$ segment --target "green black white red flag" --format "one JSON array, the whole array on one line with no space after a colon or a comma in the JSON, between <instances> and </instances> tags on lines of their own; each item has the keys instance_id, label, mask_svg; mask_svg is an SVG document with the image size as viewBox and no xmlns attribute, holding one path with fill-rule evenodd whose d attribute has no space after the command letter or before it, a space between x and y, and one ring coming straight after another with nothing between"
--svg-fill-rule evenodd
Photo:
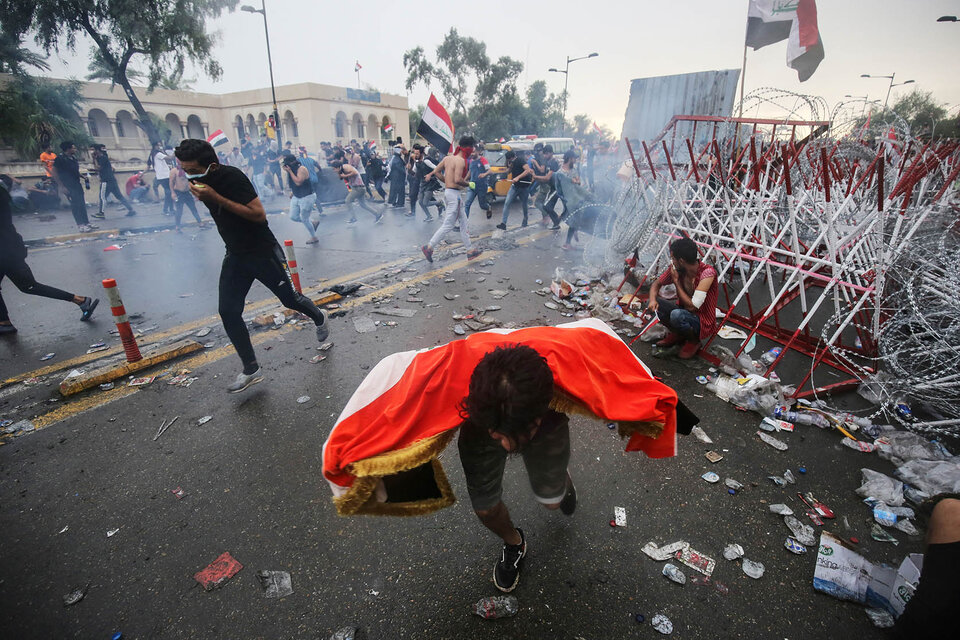
<instances>
[{"instance_id":1,"label":"green black white red flag","mask_svg":"<svg viewBox=\"0 0 960 640\"><path fill-rule=\"evenodd\" d=\"M454 129L452 121L448 113L432 93L417 130L417 134L421 136L442 153L449 153L453 148Z\"/></svg>"},{"instance_id":2,"label":"green black white red flag","mask_svg":"<svg viewBox=\"0 0 960 640\"><path fill-rule=\"evenodd\" d=\"M815 0L750 0L748 11L748 21L745 45L755 50L782 40L787 40L787 65L797 71L801 83L811 77L824 57L824 50L818 27Z\"/></svg>"}]
</instances>

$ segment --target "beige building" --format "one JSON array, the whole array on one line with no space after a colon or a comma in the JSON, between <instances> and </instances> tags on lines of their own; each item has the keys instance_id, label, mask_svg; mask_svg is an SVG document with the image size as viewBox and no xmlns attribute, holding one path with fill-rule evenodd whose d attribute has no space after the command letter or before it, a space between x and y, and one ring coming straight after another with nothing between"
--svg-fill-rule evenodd
<instances>
[{"instance_id":1,"label":"beige building","mask_svg":"<svg viewBox=\"0 0 960 640\"><path fill-rule=\"evenodd\" d=\"M276 87L283 140L305 145L312 152L317 150L321 141L375 140L382 148L386 141L399 135L409 141L408 98L403 96L311 83L302 83ZM183 138L206 138L211 132L222 129L231 143L217 149L228 151L246 133L256 140L272 109L271 91L267 88L221 94L157 89L150 93L144 88L134 88L145 110L163 122L170 131L170 142L173 146ZM136 114L121 88L104 83L82 82L85 112L80 115L92 137L105 145L118 168L129 168L145 162L150 146L146 135L136 124ZM25 168L3 163L8 172L26 173ZM388 125L394 125L394 130L388 134L382 130Z\"/></svg>"}]
</instances>

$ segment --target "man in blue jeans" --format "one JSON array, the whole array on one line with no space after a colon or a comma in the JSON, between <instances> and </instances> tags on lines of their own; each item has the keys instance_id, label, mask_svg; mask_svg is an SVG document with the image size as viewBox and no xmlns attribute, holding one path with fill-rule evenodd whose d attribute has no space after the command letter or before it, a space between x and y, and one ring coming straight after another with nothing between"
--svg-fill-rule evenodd
<instances>
[{"instance_id":1,"label":"man in blue jeans","mask_svg":"<svg viewBox=\"0 0 960 640\"><path fill-rule=\"evenodd\" d=\"M470 208L475 199L478 200L480 208L484 210L488 219L492 217L492 209L488 203L487 198L488 183L487 178L490 174L490 164L483 154L483 147L481 144L473 154L469 163L470 180L474 185L472 188L468 189L465 204L465 213L468 218L470 213Z\"/></svg>"},{"instance_id":2,"label":"man in blue jeans","mask_svg":"<svg viewBox=\"0 0 960 640\"><path fill-rule=\"evenodd\" d=\"M657 314L659 320L669 331L668 335L657 343L661 348L683 343L678 356L682 359L692 358L697 352L702 341L710 337L716 329L715 311L718 293L717 274L713 267L700 261L696 244L690 238L681 238L670 244L671 265L650 287L647 311ZM661 287L672 283L676 290L676 302L659 297Z\"/></svg>"},{"instance_id":3,"label":"man in blue jeans","mask_svg":"<svg viewBox=\"0 0 960 640\"><path fill-rule=\"evenodd\" d=\"M518 156L514 151L510 150L505 155L505 159L510 170L512 184L506 197L503 207L501 224L496 225L498 229L505 230L511 204L515 199L519 198L523 213L522 226L526 227L528 223L528 208L529 190L533 180L533 172L526 160Z\"/></svg>"}]
</instances>

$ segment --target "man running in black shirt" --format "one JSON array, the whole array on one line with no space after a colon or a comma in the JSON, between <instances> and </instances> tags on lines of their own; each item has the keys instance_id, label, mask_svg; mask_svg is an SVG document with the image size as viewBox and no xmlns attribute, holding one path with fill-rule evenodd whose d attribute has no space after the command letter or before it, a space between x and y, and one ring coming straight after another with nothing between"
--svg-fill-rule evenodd
<instances>
[{"instance_id":1,"label":"man running in black shirt","mask_svg":"<svg viewBox=\"0 0 960 640\"><path fill-rule=\"evenodd\" d=\"M81 311L80 321L89 320L98 304L98 298L83 297L37 282L31 270L26 262L27 250L20 235L16 231L12 219L12 201L8 191L13 182L5 175L0 188L0 282L7 276L19 290L27 294L71 302L78 305ZM1 294L0 296L0 335L17 333L17 329L11 322Z\"/></svg>"},{"instance_id":2,"label":"man running in black shirt","mask_svg":"<svg viewBox=\"0 0 960 640\"><path fill-rule=\"evenodd\" d=\"M324 342L329 334L325 312L317 308L310 299L296 291L292 283L282 249L269 228L263 206L250 182L239 168L219 165L214 148L204 140L186 139L174 151L191 183L190 191L207 206L226 245L226 254L222 264L219 285L219 311L224 327L243 364L243 370L226 390L235 394L263 380L262 371L257 361L247 328L242 316L246 296L254 280L258 280L272 291L284 306L309 316L315 323L318 342Z\"/></svg>"},{"instance_id":3,"label":"man running in black shirt","mask_svg":"<svg viewBox=\"0 0 960 640\"><path fill-rule=\"evenodd\" d=\"M100 176L99 211L92 216L101 219L105 218L104 207L107 197L112 195L128 210L127 217L136 216L136 212L120 191L112 164L103 144L94 144L91 148L93 152L94 165Z\"/></svg>"},{"instance_id":4,"label":"man running in black shirt","mask_svg":"<svg viewBox=\"0 0 960 640\"><path fill-rule=\"evenodd\" d=\"M80 232L85 233L99 228L90 224L86 207L84 191L80 181L81 179L78 161L76 157L76 145L71 141L65 141L60 144L62 152L53 162L52 170L54 178L67 193L71 206L73 216Z\"/></svg>"}]
</instances>

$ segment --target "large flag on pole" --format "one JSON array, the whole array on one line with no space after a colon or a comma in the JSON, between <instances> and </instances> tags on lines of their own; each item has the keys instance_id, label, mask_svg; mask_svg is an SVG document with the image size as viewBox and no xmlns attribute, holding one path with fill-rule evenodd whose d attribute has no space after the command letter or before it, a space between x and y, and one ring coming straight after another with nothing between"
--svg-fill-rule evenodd
<instances>
[{"instance_id":1,"label":"large flag on pole","mask_svg":"<svg viewBox=\"0 0 960 640\"><path fill-rule=\"evenodd\" d=\"M815 0L750 0L748 11L748 21L745 45L755 50L782 40L788 40L787 51L787 65L797 71L801 83L811 77L824 57L824 50L818 27Z\"/></svg>"},{"instance_id":2,"label":"large flag on pole","mask_svg":"<svg viewBox=\"0 0 960 640\"><path fill-rule=\"evenodd\" d=\"M417 130L417 134L421 136L443 153L449 153L453 147L454 129L452 121L448 112L431 93L427 106Z\"/></svg>"},{"instance_id":3,"label":"large flag on pole","mask_svg":"<svg viewBox=\"0 0 960 640\"><path fill-rule=\"evenodd\" d=\"M222 130L218 129L209 135L207 139L208 143L215 147L228 142L228 138L227 137Z\"/></svg>"}]
</instances>

